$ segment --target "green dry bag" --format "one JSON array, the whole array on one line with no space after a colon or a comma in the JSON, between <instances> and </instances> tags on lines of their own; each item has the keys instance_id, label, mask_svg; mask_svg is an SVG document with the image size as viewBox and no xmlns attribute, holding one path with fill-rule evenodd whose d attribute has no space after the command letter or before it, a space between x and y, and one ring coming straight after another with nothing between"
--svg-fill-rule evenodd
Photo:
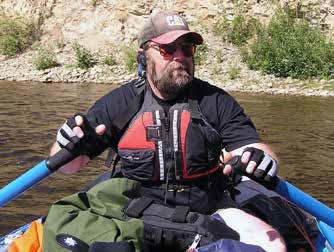
<instances>
[{"instance_id":1,"label":"green dry bag","mask_svg":"<svg viewBox=\"0 0 334 252\"><path fill-rule=\"evenodd\" d=\"M144 225L141 219L130 218L125 215L123 210L132 199L140 196L140 183L124 178L113 178L100 183L86 192L80 192L64 198L53 204L49 212L44 225L43 244L43 252L51 252L55 251L59 252L76 251L84 252L97 251L114 251L114 248L117 252L128 251L141 251L141 249L144 233Z\"/></svg>"}]
</instances>

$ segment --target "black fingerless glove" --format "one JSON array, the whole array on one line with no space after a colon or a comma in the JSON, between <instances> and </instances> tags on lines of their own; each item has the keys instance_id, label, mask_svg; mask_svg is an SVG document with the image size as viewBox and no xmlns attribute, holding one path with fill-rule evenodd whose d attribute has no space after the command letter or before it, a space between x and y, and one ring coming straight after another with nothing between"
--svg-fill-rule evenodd
<instances>
[{"instance_id":1,"label":"black fingerless glove","mask_svg":"<svg viewBox=\"0 0 334 252\"><path fill-rule=\"evenodd\" d=\"M246 147L243 152L249 152L251 153L250 157L249 162L245 164L241 162L241 156L234 156L227 164L231 165L233 172L239 175L246 176L268 188L269 189L274 189L277 185L278 181L277 174L277 162L270 155L259 149L252 147ZM247 173L246 170L248 163L254 161L256 164L255 168L252 174Z\"/></svg>"},{"instance_id":2,"label":"black fingerless glove","mask_svg":"<svg viewBox=\"0 0 334 252\"><path fill-rule=\"evenodd\" d=\"M85 115L77 113L66 121L58 131L56 140L60 147L66 149L74 155L78 156L81 155L87 155L91 159L99 154L101 147L104 143L101 136L97 135L95 131L95 128L91 126ZM75 119L76 115L80 115L83 119L83 123L80 127L85 135L81 138L77 137L73 131L73 128L77 126Z\"/></svg>"},{"instance_id":3,"label":"black fingerless glove","mask_svg":"<svg viewBox=\"0 0 334 252\"><path fill-rule=\"evenodd\" d=\"M246 152L250 152L251 154L249 162L253 161L257 164L253 173L253 176L257 178L258 179L262 179L266 182L270 183L277 173L277 161L271 157L271 156L263 151L263 150L252 147L248 147L244 149L243 153Z\"/></svg>"}]
</instances>

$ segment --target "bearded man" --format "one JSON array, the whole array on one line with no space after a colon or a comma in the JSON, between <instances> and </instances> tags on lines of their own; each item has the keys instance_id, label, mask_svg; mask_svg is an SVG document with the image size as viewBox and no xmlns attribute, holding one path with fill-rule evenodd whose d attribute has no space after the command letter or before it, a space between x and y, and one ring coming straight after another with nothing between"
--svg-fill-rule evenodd
<instances>
[{"instance_id":1,"label":"bearded man","mask_svg":"<svg viewBox=\"0 0 334 252\"><path fill-rule=\"evenodd\" d=\"M237 208L228 194L228 177L231 172L231 165L223 166L218 162L223 149L232 156L241 155L241 160L247 167L246 171L250 174L269 180L277 174L277 165L276 156L267 144L262 143L251 120L247 117L239 104L225 91L204 81L194 77L195 66L194 57L197 46L204 42L200 34L190 31L185 19L176 12L162 11L150 17L139 34L138 60L140 77L112 91L97 101L88 112L87 116L79 115L75 116L61 127L57 136L57 142L51 150L51 156L63 147L80 155L70 163L59 169L66 173L76 172L87 164L89 160L99 155L106 149L110 147L119 155L122 167L113 171L113 177L123 177L141 182L143 194L157 202L171 206L188 206L191 211L211 215L215 213L230 227L238 232L241 242L257 245L267 251L286 251L284 240L277 231L259 219ZM95 132L87 130L86 124L91 125Z\"/></svg>"}]
</instances>

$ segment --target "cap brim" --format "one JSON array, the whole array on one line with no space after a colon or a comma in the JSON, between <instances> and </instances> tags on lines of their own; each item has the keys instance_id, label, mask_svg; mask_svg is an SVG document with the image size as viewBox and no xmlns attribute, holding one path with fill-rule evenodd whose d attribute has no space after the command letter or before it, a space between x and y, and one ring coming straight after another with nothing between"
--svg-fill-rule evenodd
<instances>
[{"instance_id":1,"label":"cap brim","mask_svg":"<svg viewBox=\"0 0 334 252\"><path fill-rule=\"evenodd\" d=\"M168 44L173 42L179 38L186 35L192 38L194 43L198 45L202 44L203 43L203 39L201 35L195 32L192 32L188 30L175 30L163 34L159 36L152 39L150 40L152 41L159 44Z\"/></svg>"}]
</instances>

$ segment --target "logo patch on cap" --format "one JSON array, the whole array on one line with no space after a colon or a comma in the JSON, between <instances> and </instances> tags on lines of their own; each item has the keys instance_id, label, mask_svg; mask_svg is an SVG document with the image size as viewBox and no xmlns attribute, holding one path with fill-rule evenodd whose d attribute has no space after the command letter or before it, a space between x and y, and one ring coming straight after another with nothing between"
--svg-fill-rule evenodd
<instances>
[{"instance_id":1,"label":"logo patch on cap","mask_svg":"<svg viewBox=\"0 0 334 252\"><path fill-rule=\"evenodd\" d=\"M176 15L171 15L173 16L168 16L166 17L166 21L169 26L186 26L186 23L185 22L180 16Z\"/></svg>"}]
</instances>

